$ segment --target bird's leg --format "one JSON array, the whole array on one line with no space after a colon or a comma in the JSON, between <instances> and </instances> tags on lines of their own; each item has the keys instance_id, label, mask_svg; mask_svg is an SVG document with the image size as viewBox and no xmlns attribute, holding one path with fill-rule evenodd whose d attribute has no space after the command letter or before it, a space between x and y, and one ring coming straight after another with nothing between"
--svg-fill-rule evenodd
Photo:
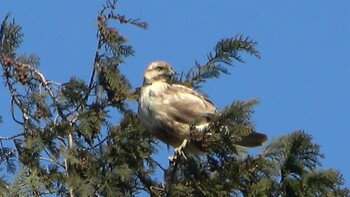
<instances>
[{"instance_id":1,"label":"bird's leg","mask_svg":"<svg viewBox=\"0 0 350 197\"><path fill-rule=\"evenodd\" d=\"M177 160L178 160L180 156L184 157L184 159L187 159L186 155L184 151L185 151L187 146L190 142L189 140L185 139L184 139L181 145L178 147L174 149L175 154L174 155L169 157L168 159L170 160L171 165L175 163L176 161Z\"/></svg>"},{"instance_id":2,"label":"bird's leg","mask_svg":"<svg viewBox=\"0 0 350 197\"><path fill-rule=\"evenodd\" d=\"M182 156L186 159L187 159L186 155L184 151L186 150L186 148L190 141L186 139L184 139L184 140L180 146L174 149L175 153L176 154Z\"/></svg>"}]
</instances>

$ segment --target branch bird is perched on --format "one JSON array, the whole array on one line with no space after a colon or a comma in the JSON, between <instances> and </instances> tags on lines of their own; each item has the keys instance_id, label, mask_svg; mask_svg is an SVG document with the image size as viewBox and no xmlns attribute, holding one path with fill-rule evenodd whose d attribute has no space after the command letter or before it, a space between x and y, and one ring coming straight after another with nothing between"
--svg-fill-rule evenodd
<instances>
[{"instance_id":1,"label":"branch bird is perched on","mask_svg":"<svg viewBox=\"0 0 350 197\"><path fill-rule=\"evenodd\" d=\"M172 84L171 81L172 77L175 73L170 65L163 61L159 61L150 63L144 74L144 80L140 97L138 111L141 123L158 138L167 144L177 148L186 140L190 140L195 136L191 134L191 126L195 121L198 132L209 125L212 116L217 111L212 102L192 89L179 84ZM257 132L253 132L245 137L239 142L236 143L239 145L249 147L254 147L262 145L267 139L266 135ZM192 143L190 143L188 149L191 152L195 152L202 151L201 148L196 146Z\"/></svg>"}]
</instances>

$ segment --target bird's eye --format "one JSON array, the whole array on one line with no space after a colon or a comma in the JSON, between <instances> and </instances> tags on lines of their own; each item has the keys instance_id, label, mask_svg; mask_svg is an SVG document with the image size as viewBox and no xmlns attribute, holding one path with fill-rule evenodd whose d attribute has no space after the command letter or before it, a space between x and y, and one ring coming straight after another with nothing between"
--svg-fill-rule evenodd
<instances>
[{"instance_id":1,"label":"bird's eye","mask_svg":"<svg viewBox=\"0 0 350 197\"><path fill-rule=\"evenodd\" d=\"M158 72L162 71L163 69L163 67L157 67L156 70Z\"/></svg>"}]
</instances>

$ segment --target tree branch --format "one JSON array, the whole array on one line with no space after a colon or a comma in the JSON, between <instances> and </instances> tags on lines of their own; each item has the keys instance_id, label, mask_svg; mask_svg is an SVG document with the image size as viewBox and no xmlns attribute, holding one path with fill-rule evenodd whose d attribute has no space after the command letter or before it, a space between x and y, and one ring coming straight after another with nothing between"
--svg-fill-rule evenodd
<instances>
[{"instance_id":1,"label":"tree branch","mask_svg":"<svg viewBox=\"0 0 350 197\"><path fill-rule=\"evenodd\" d=\"M14 135L10 137L1 137L0 135L0 140L12 140L18 137L23 136L24 136L25 133L23 133L25 132Z\"/></svg>"}]
</instances>

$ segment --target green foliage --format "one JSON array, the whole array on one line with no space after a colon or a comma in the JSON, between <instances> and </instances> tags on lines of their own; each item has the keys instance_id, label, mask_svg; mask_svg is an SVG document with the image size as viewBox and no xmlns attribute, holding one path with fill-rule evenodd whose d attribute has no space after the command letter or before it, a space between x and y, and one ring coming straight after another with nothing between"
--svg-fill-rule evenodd
<instances>
[{"instance_id":1,"label":"green foliage","mask_svg":"<svg viewBox=\"0 0 350 197\"><path fill-rule=\"evenodd\" d=\"M238 142L243 137L251 133L254 129L254 125L251 119L251 116L253 112L253 107L258 101L254 99L246 102L240 101L235 101L230 105L221 110L219 114L215 117L214 117L211 125L207 132L210 132L210 137L206 139L204 144L208 144L208 148L217 153L225 159L227 153L238 153L239 149L234 142Z\"/></svg>"},{"instance_id":2,"label":"green foliage","mask_svg":"<svg viewBox=\"0 0 350 197\"><path fill-rule=\"evenodd\" d=\"M316 144L312 143L312 137L302 131L298 131L286 136L282 136L273 143L266 147L264 151L267 159L275 164L277 177L279 190L278 194L292 196L314 196L312 195L321 196L345 196L349 195L349 190L346 188L341 190L340 185L344 184L344 181L340 173L331 169L329 170L319 170L316 168L321 166L320 159L324 157L320 152L320 146Z\"/></svg>"},{"instance_id":3,"label":"green foliage","mask_svg":"<svg viewBox=\"0 0 350 197\"><path fill-rule=\"evenodd\" d=\"M117 67L118 66L109 65L105 65L105 67L102 67L101 71L99 74L99 82L103 89L107 94L108 100L109 101L114 105L119 103L127 98L130 93L131 86L127 79L126 79L124 75L122 75Z\"/></svg>"},{"instance_id":4,"label":"green foliage","mask_svg":"<svg viewBox=\"0 0 350 197\"><path fill-rule=\"evenodd\" d=\"M243 64L243 59L240 55L241 52L245 52L260 59L260 54L255 48L257 43L254 41L249 39L249 37L245 37L241 35L236 35L235 37L223 39L218 42L214 48L214 53L208 53L207 57L208 61L203 65L202 65L196 61L195 63L195 67L190 70L185 76L185 78L183 82L184 84L192 87L199 88L199 84L204 82L210 78L218 78L221 73L228 74L230 73L223 65L233 66L234 61L242 62ZM182 76L176 81L182 81Z\"/></svg>"},{"instance_id":5,"label":"green foliage","mask_svg":"<svg viewBox=\"0 0 350 197\"><path fill-rule=\"evenodd\" d=\"M13 57L15 56L14 52L21 44L23 35L21 31L21 27L20 26L15 24L15 21L9 23L7 22L9 17L9 15L7 15L3 21L1 25L0 32L0 42L1 42L0 46L0 50L2 54L7 56L9 57Z\"/></svg>"},{"instance_id":6,"label":"green foliage","mask_svg":"<svg viewBox=\"0 0 350 197\"><path fill-rule=\"evenodd\" d=\"M10 94L13 121L23 129L11 137L0 137L0 156L1 172L13 174L0 179L0 194L4 196L43 196L50 194L61 196L135 196L142 192L154 196L349 196L349 190L343 187L344 181L340 172L332 169L321 169L321 160L324 156L320 151L320 146L312 142L312 137L302 131L296 131L272 141L257 155L250 155L242 147L235 145L238 141L255 130L252 117L257 100L235 101L213 117L209 128L203 131L201 140L189 142L199 144L208 153L200 155L187 155L187 159L180 155L168 168L160 165L154 157L157 152L158 141L141 125L135 111L130 107L137 99L137 91L133 90L128 80L119 69L124 64L127 57L134 55L133 47L128 45L127 38L113 25L128 24L145 29L148 24L138 19L129 19L122 15L115 13L117 0L107 0L97 17L97 46L90 80L86 82L78 77L72 77L68 82L60 83L46 80L44 74L39 71L39 58L34 55L25 56L15 54L22 41L21 27L9 21L9 15L2 22L0 32L0 61L4 82ZM196 88L207 79L230 73L225 66L232 66L236 62L244 62L240 54L244 52L259 58L255 42L246 37L241 35L220 40L207 56L208 62L202 65L197 62L189 72L176 81ZM165 173L162 181L156 173Z\"/></svg>"},{"instance_id":7,"label":"green foliage","mask_svg":"<svg viewBox=\"0 0 350 197\"><path fill-rule=\"evenodd\" d=\"M205 156L196 157L192 157L186 160L182 159L173 167L169 168L166 177L167 179L165 187L157 190L162 191L171 196L259 196L345 196L349 195L349 189L340 187L344 182L339 172L332 170L321 170L316 168L320 166L318 160L323 157L319 152L319 146L311 142L310 136L301 131L296 131L289 135L280 137L268 146L257 156L245 155L242 152L230 154L229 153L236 150L225 150L225 154L219 154L220 151L211 152ZM303 170L294 170L298 164ZM289 144L285 146L277 146L281 144ZM299 142L301 147L295 147Z\"/></svg>"},{"instance_id":8,"label":"green foliage","mask_svg":"<svg viewBox=\"0 0 350 197\"><path fill-rule=\"evenodd\" d=\"M63 84L62 83L61 90L63 102L62 100L61 102L65 103L63 109L68 109L72 107L76 107L82 104L85 104L84 97L88 91L88 88L83 80L81 80L75 77L72 77L67 83Z\"/></svg>"},{"instance_id":9,"label":"green foliage","mask_svg":"<svg viewBox=\"0 0 350 197\"><path fill-rule=\"evenodd\" d=\"M302 132L298 132L290 135L285 136L281 138L276 142L268 146L267 149L268 153L267 156L273 160L278 162L282 171L281 172L281 176L284 178L289 175L298 176L302 176L303 174L313 170L322 163L318 160L324 157L320 152L320 147L316 144L312 144L311 141L312 137Z\"/></svg>"}]
</instances>

